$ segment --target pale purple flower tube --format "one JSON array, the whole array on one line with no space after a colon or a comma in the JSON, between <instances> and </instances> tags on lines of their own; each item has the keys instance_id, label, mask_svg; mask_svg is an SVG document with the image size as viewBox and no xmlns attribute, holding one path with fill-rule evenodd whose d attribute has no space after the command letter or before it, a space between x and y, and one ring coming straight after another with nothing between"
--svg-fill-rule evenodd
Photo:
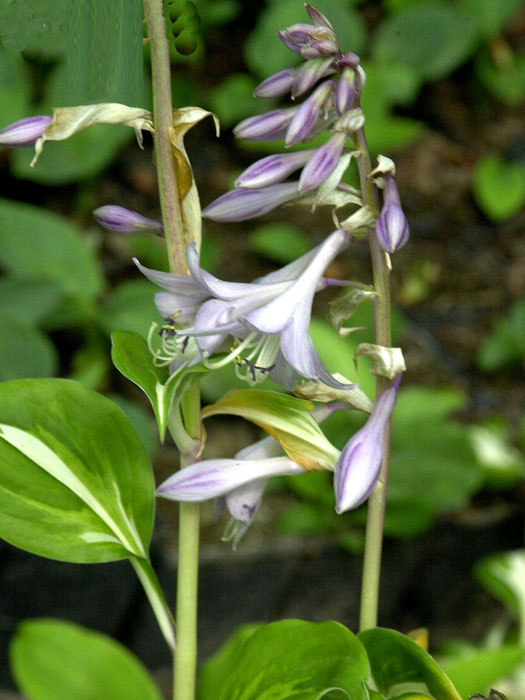
<instances>
[{"instance_id":1,"label":"pale purple flower tube","mask_svg":"<svg viewBox=\"0 0 525 700\"><path fill-rule=\"evenodd\" d=\"M334 105L336 110L339 115L342 115L353 107L355 95L355 74L353 70L349 68L344 68L334 90Z\"/></svg>"},{"instance_id":2,"label":"pale purple flower tube","mask_svg":"<svg viewBox=\"0 0 525 700\"><path fill-rule=\"evenodd\" d=\"M16 147L33 146L43 133L52 120L52 116L42 115L22 119L11 124L0 131L0 145L5 146Z\"/></svg>"},{"instance_id":3,"label":"pale purple flower tube","mask_svg":"<svg viewBox=\"0 0 525 700\"><path fill-rule=\"evenodd\" d=\"M283 95L290 91L294 82L296 71L295 69L286 69L270 76L256 87L253 93L255 97L261 97L265 98L278 97Z\"/></svg>"},{"instance_id":4,"label":"pale purple flower tube","mask_svg":"<svg viewBox=\"0 0 525 700\"><path fill-rule=\"evenodd\" d=\"M332 82L329 80L319 85L315 91L298 107L290 122L285 138L285 145L289 147L306 138L315 126L323 108L331 95L332 89Z\"/></svg>"},{"instance_id":5,"label":"pale purple flower tube","mask_svg":"<svg viewBox=\"0 0 525 700\"><path fill-rule=\"evenodd\" d=\"M242 221L260 216L270 211L280 205L292 200L298 196L297 182L291 182L271 185L260 189L250 189L246 188L233 190L215 200L203 210L202 215L214 221L225 222Z\"/></svg>"},{"instance_id":6,"label":"pale purple flower tube","mask_svg":"<svg viewBox=\"0 0 525 700\"><path fill-rule=\"evenodd\" d=\"M314 148L302 151L283 154L277 154L269 156L257 161L243 172L235 182L235 186L241 188L256 188L265 187L280 182L293 172L303 166L309 161L316 151Z\"/></svg>"},{"instance_id":7,"label":"pale purple flower tube","mask_svg":"<svg viewBox=\"0 0 525 700\"><path fill-rule=\"evenodd\" d=\"M333 62L333 57L327 58L317 58L306 61L296 72L292 87L292 99L302 95L312 88L317 82L328 73Z\"/></svg>"},{"instance_id":8,"label":"pale purple flower tube","mask_svg":"<svg viewBox=\"0 0 525 700\"><path fill-rule=\"evenodd\" d=\"M384 250L391 253L405 245L409 237L409 229L408 222L401 207L398 189L394 179L390 174L387 174L384 192L384 205L377 220L376 229L376 234L381 245Z\"/></svg>"},{"instance_id":9,"label":"pale purple flower tube","mask_svg":"<svg viewBox=\"0 0 525 700\"><path fill-rule=\"evenodd\" d=\"M314 154L303 169L299 181L299 191L302 192L319 186L323 181L327 179L337 166L347 139L347 135L341 132L337 132L332 136L328 142L316 150Z\"/></svg>"},{"instance_id":10,"label":"pale purple flower tube","mask_svg":"<svg viewBox=\"0 0 525 700\"><path fill-rule=\"evenodd\" d=\"M271 141L283 137L298 108L296 107L292 108L275 110L262 115L248 118L240 122L233 130L236 137L246 140L263 141Z\"/></svg>"},{"instance_id":11,"label":"pale purple flower tube","mask_svg":"<svg viewBox=\"0 0 525 700\"><path fill-rule=\"evenodd\" d=\"M161 222L147 218L136 212L117 205L106 205L93 210L93 216L100 225L109 230L121 233L139 233L147 231L153 231L159 235L163 235L163 227Z\"/></svg>"},{"instance_id":12,"label":"pale purple flower tube","mask_svg":"<svg viewBox=\"0 0 525 700\"><path fill-rule=\"evenodd\" d=\"M334 487L336 498L336 512L340 514L359 506L369 497L379 477L384 451L384 435L396 402L398 389L402 375L398 375L390 387L381 394L375 404L371 415L363 428L353 435L342 451L334 473Z\"/></svg>"}]
</instances>

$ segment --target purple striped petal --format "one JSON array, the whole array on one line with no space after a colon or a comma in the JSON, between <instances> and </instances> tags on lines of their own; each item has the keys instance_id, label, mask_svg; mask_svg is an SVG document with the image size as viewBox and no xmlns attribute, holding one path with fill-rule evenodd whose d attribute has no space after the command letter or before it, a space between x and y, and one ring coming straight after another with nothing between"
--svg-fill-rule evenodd
<instances>
[{"instance_id":1,"label":"purple striped petal","mask_svg":"<svg viewBox=\"0 0 525 700\"><path fill-rule=\"evenodd\" d=\"M336 84L336 88L334 92L334 105L337 112L340 116L349 110L352 109L355 96L355 74L353 70L349 68L345 68L342 72L340 77Z\"/></svg>"},{"instance_id":2,"label":"purple striped petal","mask_svg":"<svg viewBox=\"0 0 525 700\"><path fill-rule=\"evenodd\" d=\"M408 222L402 209L400 203L399 193L394 178L389 174L387 174L384 192L384 205L377 220L376 229L376 233L379 241L384 250L391 253L405 245L409 237L409 229Z\"/></svg>"},{"instance_id":3,"label":"purple striped petal","mask_svg":"<svg viewBox=\"0 0 525 700\"><path fill-rule=\"evenodd\" d=\"M235 186L239 188L259 188L280 182L293 172L305 165L315 152L315 149L308 150L284 154L277 154L269 156L257 161L243 172L235 182Z\"/></svg>"},{"instance_id":4,"label":"purple striped petal","mask_svg":"<svg viewBox=\"0 0 525 700\"><path fill-rule=\"evenodd\" d=\"M242 221L260 216L270 211L280 205L292 200L298 196L297 181L288 183L276 184L260 189L237 189L224 194L206 207L202 213L203 216L215 221L224 222Z\"/></svg>"},{"instance_id":5,"label":"purple striped petal","mask_svg":"<svg viewBox=\"0 0 525 700\"><path fill-rule=\"evenodd\" d=\"M9 125L0 131L0 145L14 147L33 146L42 135L47 126L51 123L53 117L45 115L29 117L20 120Z\"/></svg>"},{"instance_id":6,"label":"purple striped petal","mask_svg":"<svg viewBox=\"0 0 525 700\"><path fill-rule=\"evenodd\" d=\"M256 87L253 93L254 97L259 97L268 98L282 96L291 90L295 78L296 70L294 69L286 69L270 76Z\"/></svg>"},{"instance_id":7,"label":"purple striped petal","mask_svg":"<svg viewBox=\"0 0 525 700\"><path fill-rule=\"evenodd\" d=\"M274 476L291 475L304 473L304 469L287 457L276 457L267 459L244 460L234 459L213 459L197 463L180 470L163 482L157 491L158 495L166 499L187 502L201 502L224 495L231 491L255 480Z\"/></svg>"},{"instance_id":8,"label":"purple striped petal","mask_svg":"<svg viewBox=\"0 0 525 700\"><path fill-rule=\"evenodd\" d=\"M396 402L401 376L399 374L391 386L381 394L377 400L371 415L364 427L352 436L342 451L334 475L334 486L336 497L336 512L340 514L361 505L370 495L379 477L384 451L384 435Z\"/></svg>"},{"instance_id":9,"label":"purple striped petal","mask_svg":"<svg viewBox=\"0 0 525 700\"><path fill-rule=\"evenodd\" d=\"M330 96L332 91L332 81L326 81L319 86L310 97L299 106L292 119L286 132L285 141L285 146L290 146L294 145L305 138L313 129L320 115L321 110Z\"/></svg>"},{"instance_id":10,"label":"purple striped petal","mask_svg":"<svg viewBox=\"0 0 525 700\"><path fill-rule=\"evenodd\" d=\"M316 150L314 154L303 169L299 181L299 191L305 191L319 186L335 170L340 158L348 136L340 131L332 136L328 142Z\"/></svg>"},{"instance_id":11,"label":"purple striped petal","mask_svg":"<svg viewBox=\"0 0 525 700\"><path fill-rule=\"evenodd\" d=\"M163 234L163 227L161 222L147 218L136 212L117 205L107 205L98 208L93 211L93 216L98 223L103 227L109 230L121 233L140 233L146 231L153 231L157 233Z\"/></svg>"},{"instance_id":12,"label":"purple striped petal","mask_svg":"<svg viewBox=\"0 0 525 700\"><path fill-rule=\"evenodd\" d=\"M248 118L240 122L233 130L236 137L244 140L265 141L271 141L283 137L297 109L297 107L275 110L262 115Z\"/></svg>"},{"instance_id":13,"label":"purple striped petal","mask_svg":"<svg viewBox=\"0 0 525 700\"><path fill-rule=\"evenodd\" d=\"M333 57L328 58L318 58L306 61L296 72L295 78L293 82L292 91L292 98L294 99L310 90L321 78L326 76L333 62Z\"/></svg>"}]
</instances>

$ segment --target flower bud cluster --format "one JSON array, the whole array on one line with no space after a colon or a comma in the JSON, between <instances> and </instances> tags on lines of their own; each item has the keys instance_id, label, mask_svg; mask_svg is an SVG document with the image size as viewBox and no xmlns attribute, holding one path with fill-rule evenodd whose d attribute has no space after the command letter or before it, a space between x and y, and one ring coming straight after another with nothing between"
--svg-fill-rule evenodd
<instances>
[{"instance_id":1,"label":"flower bud cluster","mask_svg":"<svg viewBox=\"0 0 525 700\"><path fill-rule=\"evenodd\" d=\"M255 89L254 96L272 98L289 94L292 100L304 97L303 101L294 107L277 109L242 121L233 131L238 138L255 141L271 141L283 138L286 148L310 141L325 130L333 134L326 143L319 148L269 156L258 161L242 173L235 183L236 189L218 198L203 211L204 216L217 221L239 221L256 217L268 212L280 205L298 198L320 186L334 173L344 153L348 137L353 134L356 125L363 123L347 116L358 111L359 97L365 81L365 75L358 56L351 52L342 53L334 29L326 17L310 5L305 5L312 24L296 24L279 33L279 37L288 48L306 60L296 69L284 69L266 79ZM298 180L284 182L291 174L302 169Z\"/></svg>"}]
</instances>

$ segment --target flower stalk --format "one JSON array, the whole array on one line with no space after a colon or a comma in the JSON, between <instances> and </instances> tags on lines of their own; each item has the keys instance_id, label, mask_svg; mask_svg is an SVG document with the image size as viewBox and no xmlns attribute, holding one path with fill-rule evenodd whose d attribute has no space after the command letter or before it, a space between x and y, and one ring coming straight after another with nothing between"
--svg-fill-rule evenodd
<instances>
[{"instance_id":1,"label":"flower stalk","mask_svg":"<svg viewBox=\"0 0 525 700\"><path fill-rule=\"evenodd\" d=\"M155 134L154 142L160 202L170 270L181 275L188 274L185 251L186 247L174 162L171 149L170 132L173 122L173 115L169 50L162 4L159 0L144 0L144 12L151 44L151 56ZM195 698L197 656L197 596L199 553L199 504L181 504L179 512L179 545L177 575L176 646L175 650L173 700L191 700ZM200 438L200 392L197 384L188 390L183 398L183 416L185 431L193 438ZM196 454L181 454L181 468L195 461Z\"/></svg>"}]
</instances>

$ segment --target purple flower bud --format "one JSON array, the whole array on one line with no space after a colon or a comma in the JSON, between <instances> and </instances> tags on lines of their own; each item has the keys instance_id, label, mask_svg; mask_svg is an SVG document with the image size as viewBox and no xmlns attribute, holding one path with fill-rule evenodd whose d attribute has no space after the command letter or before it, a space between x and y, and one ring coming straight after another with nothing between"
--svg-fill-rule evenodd
<instances>
[{"instance_id":1,"label":"purple flower bud","mask_svg":"<svg viewBox=\"0 0 525 700\"><path fill-rule=\"evenodd\" d=\"M339 58L339 64L346 66L352 69L352 70L356 70L360 63L360 57L356 54L352 52L346 52Z\"/></svg>"},{"instance_id":2,"label":"purple flower bud","mask_svg":"<svg viewBox=\"0 0 525 700\"><path fill-rule=\"evenodd\" d=\"M308 4L305 5L308 14L311 20L316 27L324 26L329 28L333 30L333 26L326 17L326 16L319 11L315 8Z\"/></svg>"},{"instance_id":3,"label":"purple flower bud","mask_svg":"<svg viewBox=\"0 0 525 700\"><path fill-rule=\"evenodd\" d=\"M241 188L260 188L280 182L293 172L305 165L315 153L315 149L308 149L308 150L284 154L277 154L269 156L257 161L245 170L235 182L235 186Z\"/></svg>"},{"instance_id":4,"label":"purple flower bud","mask_svg":"<svg viewBox=\"0 0 525 700\"><path fill-rule=\"evenodd\" d=\"M285 146L290 146L294 145L305 138L313 129L327 100L331 97L332 89L332 81L325 81L315 90L313 94L298 107L294 115L286 132L285 141Z\"/></svg>"},{"instance_id":5,"label":"purple flower bud","mask_svg":"<svg viewBox=\"0 0 525 700\"><path fill-rule=\"evenodd\" d=\"M331 54L335 55L338 51L337 38L333 30L330 26L317 26L300 23L294 25L283 31L278 32L281 40L289 49L307 59Z\"/></svg>"},{"instance_id":6,"label":"purple flower bud","mask_svg":"<svg viewBox=\"0 0 525 700\"><path fill-rule=\"evenodd\" d=\"M262 115L248 118L240 122L233 130L236 137L247 140L262 141L271 141L283 137L298 108L292 108L275 110Z\"/></svg>"},{"instance_id":7,"label":"purple flower bud","mask_svg":"<svg viewBox=\"0 0 525 700\"><path fill-rule=\"evenodd\" d=\"M0 145L5 146L31 146L35 144L51 121L53 117L41 115L22 119L9 125L0 131Z\"/></svg>"},{"instance_id":8,"label":"purple flower bud","mask_svg":"<svg viewBox=\"0 0 525 700\"><path fill-rule=\"evenodd\" d=\"M300 54L305 60L326 56L335 56L339 50L336 42L331 40L325 40L311 43L300 49Z\"/></svg>"},{"instance_id":9,"label":"purple flower bud","mask_svg":"<svg viewBox=\"0 0 525 700\"><path fill-rule=\"evenodd\" d=\"M149 231L153 231L159 235L163 235L163 227L160 222L145 217L134 211L115 205L107 205L98 208L93 211L93 215L97 222L103 227L109 230L121 233L139 233Z\"/></svg>"},{"instance_id":10,"label":"purple flower bud","mask_svg":"<svg viewBox=\"0 0 525 700\"><path fill-rule=\"evenodd\" d=\"M202 213L205 217L215 221L225 222L246 220L262 215L284 203L290 201L298 196L297 181L288 183L276 184L260 189L236 189L223 195L210 204Z\"/></svg>"},{"instance_id":11,"label":"purple flower bud","mask_svg":"<svg viewBox=\"0 0 525 700\"><path fill-rule=\"evenodd\" d=\"M336 496L336 512L340 514L359 506L368 498L379 478L384 450L384 435L396 402L401 375L398 375L391 386L380 395L376 402L370 417L362 429L354 434L342 451L334 473L334 488Z\"/></svg>"},{"instance_id":12,"label":"purple flower bud","mask_svg":"<svg viewBox=\"0 0 525 700\"><path fill-rule=\"evenodd\" d=\"M284 95L290 90L294 82L296 72L295 69L286 69L270 76L256 87L253 94L256 97L270 98Z\"/></svg>"},{"instance_id":13,"label":"purple flower bud","mask_svg":"<svg viewBox=\"0 0 525 700\"><path fill-rule=\"evenodd\" d=\"M398 189L394 179L390 174L387 174L384 192L384 203L376 225L376 233L381 246L386 251L391 253L405 245L409 237L409 228L407 220L401 207Z\"/></svg>"},{"instance_id":14,"label":"purple flower bud","mask_svg":"<svg viewBox=\"0 0 525 700\"><path fill-rule=\"evenodd\" d=\"M299 183L299 191L305 191L316 187L326 180L336 167L340 158L348 136L342 132L338 132L332 136L328 142L316 150L314 154L302 171Z\"/></svg>"},{"instance_id":15,"label":"purple flower bud","mask_svg":"<svg viewBox=\"0 0 525 700\"><path fill-rule=\"evenodd\" d=\"M292 91L292 98L295 98L305 93L317 83L319 79L327 75L330 67L333 62L333 58L317 58L305 62L296 72L295 78L293 82Z\"/></svg>"},{"instance_id":16,"label":"purple flower bud","mask_svg":"<svg viewBox=\"0 0 525 700\"><path fill-rule=\"evenodd\" d=\"M355 74L353 70L349 68L345 68L342 72L335 89L334 94L334 105L337 112L340 116L349 110L352 109L355 95Z\"/></svg>"}]
</instances>

